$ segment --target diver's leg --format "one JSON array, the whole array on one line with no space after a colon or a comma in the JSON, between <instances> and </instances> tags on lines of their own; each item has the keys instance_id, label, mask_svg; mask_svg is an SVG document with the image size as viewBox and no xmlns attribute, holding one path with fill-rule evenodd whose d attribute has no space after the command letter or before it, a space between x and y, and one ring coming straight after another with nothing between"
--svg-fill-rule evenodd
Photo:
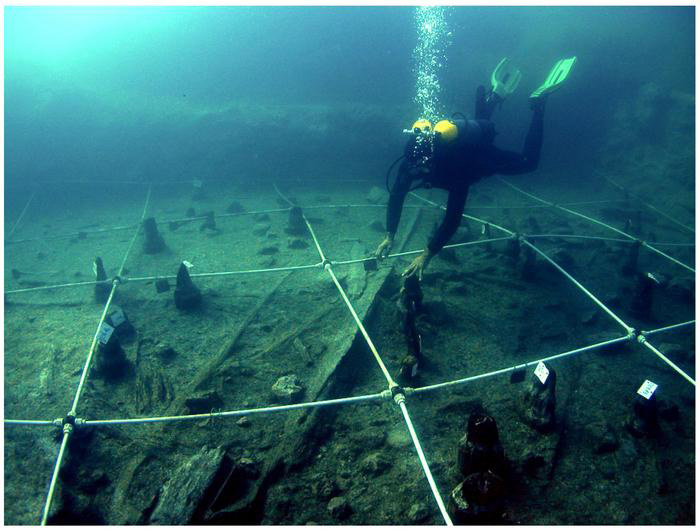
<instances>
[{"instance_id":1,"label":"diver's leg","mask_svg":"<svg viewBox=\"0 0 700 530\"><path fill-rule=\"evenodd\" d=\"M541 148L543 141L544 113L546 97L542 96L531 100L531 106L533 114L530 126L524 143L522 155L527 164L527 171L533 171L538 167L540 156Z\"/></svg>"},{"instance_id":2,"label":"diver's leg","mask_svg":"<svg viewBox=\"0 0 700 530\"><path fill-rule=\"evenodd\" d=\"M495 109L503 100L496 94L490 90L487 93L483 85L477 86L475 106L475 119L480 120L490 120L492 114Z\"/></svg>"}]
</instances>

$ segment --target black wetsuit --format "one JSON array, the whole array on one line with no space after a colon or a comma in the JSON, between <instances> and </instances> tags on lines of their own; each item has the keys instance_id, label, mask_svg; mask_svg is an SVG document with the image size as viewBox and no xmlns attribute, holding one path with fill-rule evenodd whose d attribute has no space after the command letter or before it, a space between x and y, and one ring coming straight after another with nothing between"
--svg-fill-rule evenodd
<instances>
[{"instance_id":1,"label":"black wetsuit","mask_svg":"<svg viewBox=\"0 0 700 530\"><path fill-rule=\"evenodd\" d=\"M413 188L422 186L446 189L449 193L445 216L441 224L429 242L428 249L432 255L437 254L455 233L460 224L470 186L484 177L496 174L511 175L521 174L533 171L538 167L543 134L543 106L538 106L533 111L533 117L526 137L522 154L499 149L489 141L466 145L457 141L450 144L444 144L439 140L435 140L432 161L432 169L426 176L417 174L412 154L415 140L410 140L406 147L406 156L399 168L398 175L391 191L387 211L387 231L391 234L396 234L406 194Z\"/></svg>"}]
</instances>

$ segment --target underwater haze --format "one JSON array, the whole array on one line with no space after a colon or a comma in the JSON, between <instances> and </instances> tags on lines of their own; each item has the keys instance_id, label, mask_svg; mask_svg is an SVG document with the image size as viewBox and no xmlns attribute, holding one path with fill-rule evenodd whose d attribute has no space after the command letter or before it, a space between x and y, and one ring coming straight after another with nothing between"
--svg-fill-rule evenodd
<instances>
[{"instance_id":1,"label":"underwater haze","mask_svg":"<svg viewBox=\"0 0 700 530\"><path fill-rule=\"evenodd\" d=\"M135 8L131 7L7 7L5 12L6 182L10 184L50 180L141 179L156 181L198 177L244 176L249 172L288 177L310 168L294 154L306 151L307 130L323 126L319 139L327 156L314 155L315 177L348 178L350 173L377 178L402 143L400 131L420 116L413 102L415 81L412 52L417 40L412 8L288 7ZM440 74L444 112L472 113L475 86L488 83L490 73L502 56L509 56L524 72L520 91L504 107L497 124L505 148L518 146L526 125L526 91L532 90L557 58L578 55L575 78L550 106L545 164L585 162L610 133L612 112L646 84L694 93L694 9L690 7L662 8L609 7L511 8L452 7L447 15L451 35Z\"/></svg>"},{"instance_id":2,"label":"underwater haze","mask_svg":"<svg viewBox=\"0 0 700 530\"><path fill-rule=\"evenodd\" d=\"M695 524L695 7L308 7L75 7L5 6L4 227L4 524L183 525L187 524L344 525L528 524L533 525L686 525Z\"/></svg>"}]
</instances>

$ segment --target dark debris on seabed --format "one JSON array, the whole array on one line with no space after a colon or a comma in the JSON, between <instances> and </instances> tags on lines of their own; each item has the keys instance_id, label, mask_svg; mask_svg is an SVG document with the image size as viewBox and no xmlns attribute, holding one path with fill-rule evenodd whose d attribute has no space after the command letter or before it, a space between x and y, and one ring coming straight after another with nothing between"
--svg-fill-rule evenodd
<instances>
[{"instance_id":1,"label":"dark debris on seabed","mask_svg":"<svg viewBox=\"0 0 700 530\"><path fill-rule=\"evenodd\" d=\"M281 207L273 190L214 184L195 196L155 188L145 234L128 259L128 277L169 275L172 279L119 284L114 301L134 329L100 346L77 415L88 420L207 413L376 393L387 384L330 278L322 269L198 279L196 273L315 264L320 260L300 214L305 214L330 260L367 257L377 245L384 211L381 207L304 210L303 205L383 204L387 194L361 185L281 186L296 206L287 213L242 214ZM407 406L443 499L455 522L525 524L694 524L694 393L692 387L643 346L629 342L545 363L550 377L543 385L530 368L521 377L505 374L430 393L407 395ZM443 523L398 408L389 399L362 404L159 424L77 427L63 464L49 522L65 524L439 524ZM411 256L365 268L362 263L333 268L393 376L403 385L414 388L496 370L624 335L616 323L532 250L503 241L441 252L431 263L420 286L422 298L414 323L421 340L417 370L401 370L403 360L416 353L416 341L406 340L406 304L401 301L402 272ZM93 290L77 288L6 296L5 369L5 412L6 418L61 419L69 408L101 309ZM646 250L601 240L532 239L634 329L650 329L694 318L692 275ZM53 428L5 426L5 523L38 523L61 436ZM32 271L48 259L67 275L81 272L85 281L97 254L109 279L115 275L131 236L128 231L83 238L69 244L60 240L13 247L12 268ZM608 235L604 230L550 208L514 210L490 209L487 218L522 234L539 232ZM441 212L433 208L406 210L396 251L421 249ZM695 341L691 326L649 340L692 375ZM508 204L522 198L493 182L473 189L471 204ZM134 196L100 209L104 223L140 213L142 198ZM663 220L644 214L640 235L672 240L677 233ZM483 238L479 224L465 221L452 243ZM628 213L589 211L622 229ZM659 385L653 399L643 401L636 391L647 378ZM211 223L210 212L234 214ZM184 216L204 219L158 225ZM45 281L59 284L65 277L49 276ZM20 284L6 272L7 287ZM441 202L437 191L421 194ZM651 271L660 281L646 282Z\"/></svg>"}]
</instances>

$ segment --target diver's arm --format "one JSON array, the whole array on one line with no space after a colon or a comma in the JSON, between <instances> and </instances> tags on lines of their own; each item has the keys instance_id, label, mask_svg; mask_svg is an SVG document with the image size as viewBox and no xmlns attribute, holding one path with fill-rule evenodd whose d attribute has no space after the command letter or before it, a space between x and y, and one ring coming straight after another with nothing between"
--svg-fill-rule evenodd
<instances>
[{"instance_id":1,"label":"diver's arm","mask_svg":"<svg viewBox=\"0 0 700 530\"><path fill-rule=\"evenodd\" d=\"M493 154L494 172L506 175L514 175L526 173L534 171L538 167L543 137L543 130L544 102L543 98L538 98L533 105L533 114L530 126L525 140L522 154L493 148Z\"/></svg>"},{"instance_id":2,"label":"diver's arm","mask_svg":"<svg viewBox=\"0 0 700 530\"><path fill-rule=\"evenodd\" d=\"M441 224L429 242L427 249L432 256L438 253L447 243L458 229L464 212L465 205L468 194L468 187L466 187L450 190L447 203L445 215Z\"/></svg>"}]
</instances>

